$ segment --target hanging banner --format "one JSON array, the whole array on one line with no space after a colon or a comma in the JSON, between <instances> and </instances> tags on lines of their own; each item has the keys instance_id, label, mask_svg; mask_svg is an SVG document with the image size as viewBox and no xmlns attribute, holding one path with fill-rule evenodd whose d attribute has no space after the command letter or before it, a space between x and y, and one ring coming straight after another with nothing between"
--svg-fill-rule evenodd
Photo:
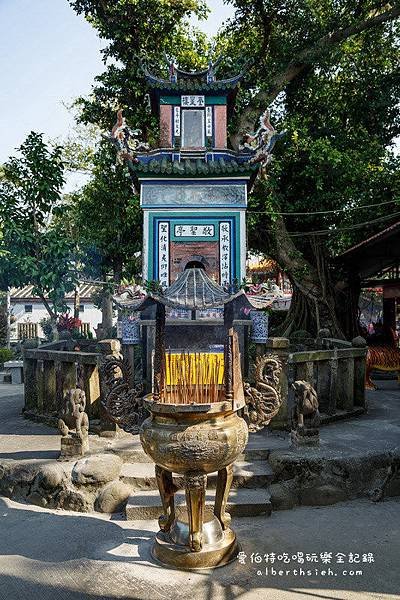
<instances>
[{"instance_id":1,"label":"hanging banner","mask_svg":"<svg viewBox=\"0 0 400 600\"><path fill-rule=\"evenodd\" d=\"M213 133L212 122L212 107L207 105L206 110L206 135L207 137L211 137Z\"/></svg>"},{"instance_id":2,"label":"hanging banner","mask_svg":"<svg viewBox=\"0 0 400 600\"><path fill-rule=\"evenodd\" d=\"M231 274L230 253L231 241L230 222L220 222L219 227L220 265L220 283L222 286L231 284Z\"/></svg>"},{"instance_id":3,"label":"hanging banner","mask_svg":"<svg viewBox=\"0 0 400 600\"><path fill-rule=\"evenodd\" d=\"M180 136L181 134L181 122L180 107L178 106L174 106L174 135L176 136Z\"/></svg>"},{"instance_id":4,"label":"hanging banner","mask_svg":"<svg viewBox=\"0 0 400 600\"><path fill-rule=\"evenodd\" d=\"M169 222L159 222L158 227L158 278L160 283L163 288L169 287Z\"/></svg>"}]
</instances>

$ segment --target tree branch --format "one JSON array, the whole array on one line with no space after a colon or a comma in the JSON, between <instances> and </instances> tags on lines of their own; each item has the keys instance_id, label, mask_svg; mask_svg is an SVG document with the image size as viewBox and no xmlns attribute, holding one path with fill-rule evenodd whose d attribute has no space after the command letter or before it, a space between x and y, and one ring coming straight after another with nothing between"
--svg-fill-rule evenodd
<instances>
[{"instance_id":1,"label":"tree branch","mask_svg":"<svg viewBox=\"0 0 400 600\"><path fill-rule=\"evenodd\" d=\"M290 82L299 76L309 65L313 63L323 54L347 39L360 33L378 26L384 23L392 21L400 16L400 4L398 1L393 8L385 12L359 22L321 37L314 45L301 51L287 66L283 71L278 74L273 78L267 91L261 92L254 97L252 102L246 107L240 116L237 135L231 137L231 142L236 149L244 133L252 131L260 105L268 106L286 86Z\"/></svg>"}]
</instances>

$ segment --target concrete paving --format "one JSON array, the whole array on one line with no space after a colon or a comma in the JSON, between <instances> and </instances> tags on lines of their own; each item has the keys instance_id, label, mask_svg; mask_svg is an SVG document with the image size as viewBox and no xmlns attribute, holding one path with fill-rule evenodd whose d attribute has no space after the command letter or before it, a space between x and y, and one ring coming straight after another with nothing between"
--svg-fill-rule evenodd
<instances>
[{"instance_id":1,"label":"concrete paving","mask_svg":"<svg viewBox=\"0 0 400 600\"><path fill-rule=\"evenodd\" d=\"M237 561L220 569L193 573L166 569L155 563L150 556L152 537L156 529L156 521L125 521L106 517L48 510L20 504L0 497L0 600L24 600L31 598L42 600L142 599L243 600L378 600L399 599L400 571L397 564L400 553L400 503L393 499L377 505L363 500L340 504L327 508L302 508L273 514L271 518L259 517L234 519L233 523L246 556L244 565ZM323 564L321 553L332 553L331 562ZM361 562L368 553L372 553L374 562ZM298 552L304 552L305 564L298 563ZM252 553L261 557L261 563L251 562ZM339 553L344 555L344 563L337 563ZM272 552L280 558L270 563ZM351 553L354 559L360 563L348 562Z\"/></svg>"},{"instance_id":2,"label":"concrete paving","mask_svg":"<svg viewBox=\"0 0 400 600\"><path fill-rule=\"evenodd\" d=\"M375 391L367 391L368 413L345 421L340 421L321 427L320 447L314 451L310 449L304 450L309 458L314 453L321 457L344 456L358 456L371 453L386 452L399 447L400 439L400 388L396 380L378 381L379 389ZM0 384L0 458L42 460L58 458L60 446L60 437L56 430L46 425L21 418L21 413L23 406L23 385ZM141 448L138 436L127 435L116 440L90 435L91 452L116 451L125 462L142 462L147 460ZM265 453L265 448L272 452L279 451L299 454L300 450L290 449L288 434L277 432L264 431L250 436L245 458L250 459L257 458L257 452Z\"/></svg>"},{"instance_id":3,"label":"concrete paving","mask_svg":"<svg viewBox=\"0 0 400 600\"><path fill-rule=\"evenodd\" d=\"M126 521L119 515L81 514L64 511L52 511L0 498L0 600L25 600L32 597L42 600L80 600L125 598L140 599L187 598L206 600L254 600L264 598L275 600L383 600L400 598L400 571L398 567L400 552L400 502L393 499L377 504L364 500L337 504L331 507L297 508L291 511L276 512L269 518L262 516L232 519L246 555L245 564L235 563L211 572L186 573L162 568L151 559L150 550L156 527L156 520ZM321 453L360 453L390 449L398 446L400 438L400 396L396 381L378 382L386 389L369 393L370 407L369 414L356 419L327 426L322 429ZM56 432L47 426L21 419L22 387L2 384L0 388L0 457L20 461L29 460L50 462L58 456L60 440ZM267 445L273 451L288 449L287 437L283 435L265 434L251 438L250 446L254 451ZM136 440L123 438L119 442L128 454L134 445L141 452ZM92 451L98 443L100 449L115 443L92 436ZM301 564L292 557L300 551L314 559ZM332 553L332 562L323 564L320 553ZM279 561L266 562L265 554L282 555ZM349 553L361 555L361 563L349 562ZM374 562L362 562L362 554L374 554ZM251 562L251 553L258 553L262 563ZM337 553L345 553L345 564L337 563Z\"/></svg>"}]
</instances>

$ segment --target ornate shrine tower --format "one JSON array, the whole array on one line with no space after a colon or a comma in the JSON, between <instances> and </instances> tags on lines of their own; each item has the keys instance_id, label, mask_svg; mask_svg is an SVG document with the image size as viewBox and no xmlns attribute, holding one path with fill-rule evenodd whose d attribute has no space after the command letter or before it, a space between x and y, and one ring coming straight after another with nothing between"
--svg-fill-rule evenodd
<instances>
[{"instance_id":1,"label":"ornate shrine tower","mask_svg":"<svg viewBox=\"0 0 400 600\"><path fill-rule=\"evenodd\" d=\"M223 287L245 278L246 244L245 214L247 203L247 193L256 175L259 165L249 163L250 153L237 153L227 149L227 122L232 110L241 76L216 81L212 63L208 69L200 72L187 73L170 64L170 76L168 80L161 79L146 71L146 77L150 92L151 109L160 121L160 148L136 155L136 161L127 161L140 191L140 200L144 215L143 279L159 281L163 288L170 286L187 266L202 266L210 277Z\"/></svg>"}]
</instances>

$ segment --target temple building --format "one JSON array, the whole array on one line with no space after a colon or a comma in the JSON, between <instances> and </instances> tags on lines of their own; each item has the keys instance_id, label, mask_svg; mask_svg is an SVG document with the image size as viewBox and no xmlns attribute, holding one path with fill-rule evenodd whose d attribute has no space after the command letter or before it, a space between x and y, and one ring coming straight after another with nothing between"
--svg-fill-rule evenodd
<instances>
[{"instance_id":1,"label":"temple building","mask_svg":"<svg viewBox=\"0 0 400 600\"><path fill-rule=\"evenodd\" d=\"M164 289L170 286L187 267L202 267L215 282L225 287L244 279L246 266L246 228L245 217L248 192L256 176L258 165L249 163L249 152L233 152L227 148L227 123L232 112L241 76L216 81L212 64L204 71L187 73L170 64L170 79L162 79L146 71L152 113L160 119L160 147L145 153L137 154L136 161L128 161L136 186L140 189L140 201L144 216L143 280L158 281Z\"/></svg>"}]
</instances>

